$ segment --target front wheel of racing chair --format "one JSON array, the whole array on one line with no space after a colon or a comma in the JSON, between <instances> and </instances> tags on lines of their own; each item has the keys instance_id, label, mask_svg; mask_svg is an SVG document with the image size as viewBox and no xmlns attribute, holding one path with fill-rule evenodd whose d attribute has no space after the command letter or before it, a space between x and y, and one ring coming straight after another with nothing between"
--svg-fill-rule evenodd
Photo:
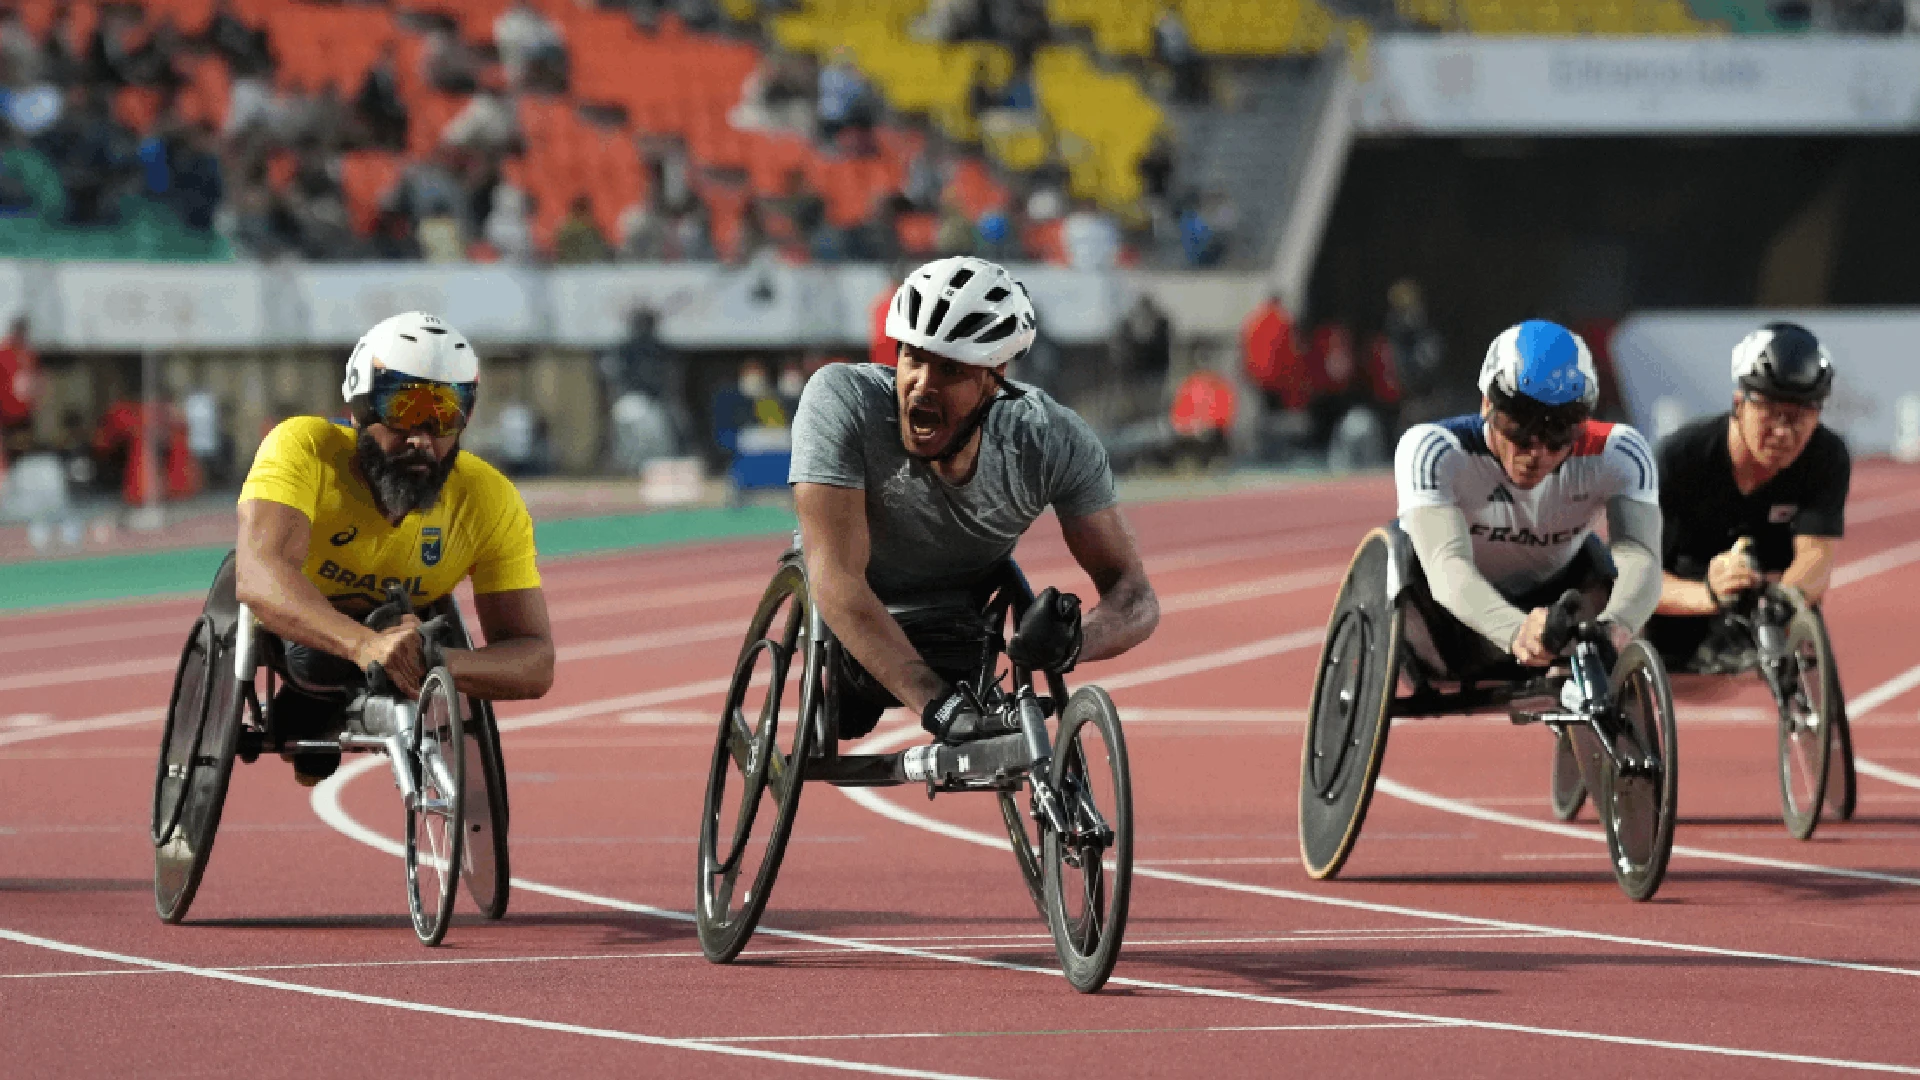
<instances>
[{"instance_id":1,"label":"front wheel of racing chair","mask_svg":"<svg viewBox=\"0 0 1920 1080\"><path fill-rule=\"evenodd\" d=\"M733 961L752 936L778 873L804 784L803 775L819 709L822 650L813 646L820 635L810 608L804 564L797 550L785 554L751 621L724 702L712 757L699 832L695 922L704 955L715 964ZM756 826L764 842L756 854L754 842ZM797 707L793 715L782 713L787 703Z\"/></svg>"},{"instance_id":2,"label":"front wheel of racing chair","mask_svg":"<svg viewBox=\"0 0 1920 1080\"><path fill-rule=\"evenodd\" d=\"M1336 876L1356 844L1381 767L1400 675L1404 614L1391 586L1392 539L1384 528L1368 532L1353 556L1330 617L1307 716L1303 742L1298 825L1303 865L1315 880Z\"/></svg>"},{"instance_id":3,"label":"front wheel of racing chair","mask_svg":"<svg viewBox=\"0 0 1920 1080\"><path fill-rule=\"evenodd\" d=\"M1834 761L1836 732L1844 723L1844 713L1830 641L1817 609L1783 596L1763 596L1756 620L1763 677L1774 697L1777 710L1777 758L1783 822L1792 838L1808 840L1817 828L1837 768L1843 788L1851 771L1851 733L1840 736L1842 761ZM1783 613L1785 604L1792 607L1781 627L1775 613ZM1848 801L1845 791L1839 793L1842 803Z\"/></svg>"},{"instance_id":4,"label":"front wheel of racing chair","mask_svg":"<svg viewBox=\"0 0 1920 1080\"><path fill-rule=\"evenodd\" d=\"M188 636L177 667L162 734L149 834L154 847L154 890L157 915L167 923L180 923L190 908L207 865L220 822L235 756L238 752L248 695L235 669L236 603L233 557L230 553L217 571L214 583Z\"/></svg>"},{"instance_id":5,"label":"front wheel of racing chair","mask_svg":"<svg viewBox=\"0 0 1920 1080\"><path fill-rule=\"evenodd\" d=\"M1624 772L1602 751L1594 761L1599 777L1594 789L1596 811L1601 820L1617 884L1634 901L1650 900L1661 884L1671 853L1677 810L1677 729L1669 679L1659 655L1646 640L1635 639L1621 652L1609 679L1614 704L1626 732L1632 735L1646 759L1645 768Z\"/></svg>"},{"instance_id":6,"label":"front wheel of racing chair","mask_svg":"<svg viewBox=\"0 0 1920 1080\"><path fill-rule=\"evenodd\" d=\"M1042 842L1043 910L1067 979L1077 992L1092 993L1105 984L1117 961L1129 907L1133 835L1130 772L1119 715L1107 692L1089 685L1072 694L1061 716L1050 779L1072 829L1068 836L1045 828Z\"/></svg>"},{"instance_id":7,"label":"front wheel of racing chair","mask_svg":"<svg viewBox=\"0 0 1920 1080\"><path fill-rule=\"evenodd\" d=\"M461 699L445 666L435 666L422 681L420 694L412 710L405 765L414 781L414 790L408 794L405 852L409 910L418 939L428 947L440 944L449 926L460 880L465 836L468 748Z\"/></svg>"},{"instance_id":8,"label":"front wheel of racing chair","mask_svg":"<svg viewBox=\"0 0 1920 1080\"><path fill-rule=\"evenodd\" d=\"M508 789L499 729L491 702L469 695L466 699L465 728L465 839L460 870L469 894L483 916L493 921L503 917L508 907L511 881L508 836ZM432 606L430 614L447 618L447 645L458 648L474 647L453 597L449 595Z\"/></svg>"}]
</instances>

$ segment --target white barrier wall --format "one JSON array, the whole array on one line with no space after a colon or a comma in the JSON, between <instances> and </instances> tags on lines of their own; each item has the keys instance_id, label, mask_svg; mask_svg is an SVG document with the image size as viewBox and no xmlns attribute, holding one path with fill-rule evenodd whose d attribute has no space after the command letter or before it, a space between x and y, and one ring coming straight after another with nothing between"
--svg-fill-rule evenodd
<instances>
[{"instance_id":1,"label":"white barrier wall","mask_svg":"<svg viewBox=\"0 0 1920 1080\"><path fill-rule=\"evenodd\" d=\"M1920 130L1920 41L1912 38L1701 37L1697 38L1595 37L1548 38L1406 35L1382 38L1370 57L1372 78L1362 86L1357 117L1362 133L1591 135L1616 134L1898 133Z\"/></svg>"},{"instance_id":2,"label":"white barrier wall","mask_svg":"<svg viewBox=\"0 0 1920 1080\"><path fill-rule=\"evenodd\" d=\"M1920 309L1872 311L1735 312L1638 314L1620 323L1611 340L1611 351L1624 403L1635 425L1653 436L1677 419L1725 411L1732 399L1731 349L1745 334L1769 321L1784 320L1807 326L1832 352L1836 370L1835 390L1823 420L1844 435L1855 454L1887 454L1900 443L1920 436L1920 432L1902 431L1904 398L1907 428L1915 425L1920 403Z\"/></svg>"},{"instance_id":3,"label":"white barrier wall","mask_svg":"<svg viewBox=\"0 0 1920 1080\"><path fill-rule=\"evenodd\" d=\"M701 264L543 268L392 263L338 264L237 264L45 263L0 261L0 322L24 313L32 318L32 339L41 349L100 350L240 348L264 346L346 346L380 318L410 309L436 311L479 343L603 347L624 339L629 311L645 304L660 313L662 338L683 347L846 346L868 341L874 304L891 286L885 270L875 265L791 266L768 257L741 267ZM1054 266L1022 265L1011 268L1033 295L1045 331L1064 345L1104 342L1129 304L1143 291L1155 295L1182 336L1231 337L1267 289L1260 275L1215 273L1082 272Z\"/></svg>"}]
</instances>

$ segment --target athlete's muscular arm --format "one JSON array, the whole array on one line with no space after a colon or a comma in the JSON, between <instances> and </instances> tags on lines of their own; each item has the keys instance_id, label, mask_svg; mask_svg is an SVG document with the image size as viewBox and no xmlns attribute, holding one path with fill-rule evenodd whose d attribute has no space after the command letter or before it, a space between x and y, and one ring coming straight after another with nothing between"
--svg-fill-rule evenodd
<instances>
[{"instance_id":1,"label":"athlete's muscular arm","mask_svg":"<svg viewBox=\"0 0 1920 1080\"><path fill-rule=\"evenodd\" d=\"M459 691L489 700L533 699L543 696L552 687L555 657L543 589L532 588L475 595L475 610L487 644L472 650L446 649L446 663Z\"/></svg>"},{"instance_id":2,"label":"athlete's muscular arm","mask_svg":"<svg viewBox=\"0 0 1920 1080\"><path fill-rule=\"evenodd\" d=\"M1480 572L1472 559L1471 535L1464 513L1456 506L1409 507L1401 513L1401 525L1411 539L1435 600L1467 626L1528 663L1532 654L1521 656L1521 643L1517 640L1529 616L1508 602Z\"/></svg>"},{"instance_id":3,"label":"athlete's muscular arm","mask_svg":"<svg viewBox=\"0 0 1920 1080\"><path fill-rule=\"evenodd\" d=\"M1781 584L1798 589L1810 604L1817 604L1830 586L1832 573L1837 559L1838 537L1795 535L1794 540L1794 559L1781 578Z\"/></svg>"},{"instance_id":4,"label":"athlete's muscular arm","mask_svg":"<svg viewBox=\"0 0 1920 1080\"><path fill-rule=\"evenodd\" d=\"M1118 508L1108 508L1083 517L1061 520L1062 535L1072 555L1093 582L1101 600L1084 619L1081 663L1116 657L1146 640L1157 626L1159 610L1158 600L1148 579L1131 531Z\"/></svg>"},{"instance_id":5,"label":"athlete's muscular arm","mask_svg":"<svg viewBox=\"0 0 1920 1080\"><path fill-rule=\"evenodd\" d=\"M415 693L424 671L416 628L420 621L410 616L394 628L378 633L336 610L302 572L310 541L311 521L298 509L262 498L240 501L236 572L237 595L263 627L284 639L341 657L363 668L378 661L404 693Z\"/></svg>"},{"instance_id":6,"label":"athlete's muscular arm","mask_svg":"<svg viewBox=\"0 0 1920 1080\"><path fill-rule=\"evenodd\" d=\"M793 485L812 597L832 631L854 658L916 715L946 691L945 683L919 656L899 626L865 580L870 548L864 490L804 482Z\"/></svg>"}]
</instances>

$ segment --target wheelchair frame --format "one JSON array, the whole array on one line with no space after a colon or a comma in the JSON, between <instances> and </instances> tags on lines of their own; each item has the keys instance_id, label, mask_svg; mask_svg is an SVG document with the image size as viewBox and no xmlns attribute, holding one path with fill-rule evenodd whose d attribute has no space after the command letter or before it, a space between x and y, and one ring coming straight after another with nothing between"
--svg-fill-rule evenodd
<instances>
[{"instance_id":1,"label":"wheelchair frame","mask_svg":"<svg viewBox=\"0 0 1920 1080\"><path fill-rule=\"evenodd\" d=\"M388 732L384 737L346 730L335 740L284 740L273 724L272 701L283 676L261 657L265 637L249 609L234 596L234 556L230 553L220 566L177 670L156 780L154 823L156 909L164 922L181 922L191 906L217 835L234 758L251 763L263 752L334 751L378 751L387 755L396 783L407 799L410 833L418 811L432 807L419 798L421 779L402 763L417 755L410 734L419 724L416 708L436 690L460 749L460 763L429 779L436 791L451 781L459 790L440 799L460 819L454 834L458 840L448 858L427 861L439 874L462 878L484 916L496 919L505 913L508 894L506 783L496 724L490 704L469 696L464 718L449 675L441 667L429 672L419 701L402 703L375 693L343 707L385 710ZM418 935L426 945L437 944L446 929L454 886L448 883L433 913L426 912L418 894L417 865L411 836L408 848L410 902ZM428 607L430 617L445 618L451 645L470 645L455 599L447 595ZM183 703L179 697L197 646L206 646L196 699ZM175 729L184 706L193 706L194 731L177 747ZM185 819L188 803L198 795L201 804L195 829ZM177 800L163 811L167 780L180 782ZM191 786L202 769L212 769L210 789L196 790ZM223 733L221 746L203 747L206 732L215 726ZM476 814L466 812L469 791L484 796ZM183 847L187 862L168 866L166 859L176 858ZM476 791L465 774L474 769L481 785ZM186 762L172 760L182 746L188 751ZM260 669L266 672L264 699L259 691ZM216 717L216 701L226 708Z\"/></svg>"},{"instance_id":2,"label":"wheelchair frame","mask_svg":"<svg viewBox=\"0 0 1920 1080\"><path fill-rule=\"evenodd\" d=\"M1440 642L1410 634L1415 561L1409 537L1397 529L1380 527L1368 533L1355 552L1331 616L1317 671L1303 745L1299 819L1302 860L1311 877L1335 877L1356 843L1371 798L1392 720L1508 709L1514 724L1542 723L1573 743L1579 773L1595 789L1630 791L1637 780L1650 776L1658 783L1652 850L1644 862L1628 867L1619 845L1639 839L1617 837L1613 802L1602 815L1619 885L1633 900L1649 899L1661 880L1671 845L1678 754L1670 688L1661 660L1645 642L1635 640L1607 672L1601 636L1591 625L1578 628L1570 676L1557 677L1513 664L1495 665L1462 678L1449 676ZM1612 699L1624 671L1651 681L1659 731L1634 734ZM1362 559L1384 560L1377 593L1363 577ZM1324 731L1322 716L1329 708L1348 720L1345 730ZM1562 703L1562 692L1572 682L1578 702ZM1434 683L1457 683L1457 689L1441 690Z\"/></svg>"},{"instance_id":3,"label":"wheelchair frame","mask_svg":"<svg viewBox=\"0 0 1920 1080\"><path fill-rule=\"evenodd\" d=\"M1035 693L1032 673L1011 665L1011 689L1001 689L998 668L1005 646L1001 631L1010 615L1016 622L1033 598L1030 587L1011 560L988 590L984 611L990 629L972 682L989 712L1019 719L1007 733L948 748L938 744L882 754L841 754L834 669L841 647L811 597L797 544L785 554L756 619L774 616L800 592L807 609L795 648L803 648L800 717L793 754L803 761L794 771L767 735L767 717L750 733L734 721L749 674L761 651L775 653L774 681L784 687L792 657L778 654L771 623L743 645L715 751L701 832L696 904L703 949L711 962L730 962L751 937L777 875L799 799L792 785L819 782L841 787L885 787L924 782L930 798L937 793L994 790L1029 896L1050 925L1069 983L1082 992L1098 990L1110 974L1123 938L1131 875L1131 796L1123 734L1110 698L1096 686L1085 686L1069 699L1063 678L1047 673L1048 696ZM777 813L755 889L738 919L719 921L710 902L711 875L736 871L743 848L749 841L762 793L774 794ZM1110 825L1078 777L1089 771L1076 739L1081 726L1091 723L1102 733L1115 789ZM717 858L721 838L716 806L730 761L748 786L757 785L725 859ZM1103 883L1103 856L1114 860L1112 888L1088 886L1084 896L1101 908L1073 925L1064 910L1062 864L1083 870L1090 863ZM1029 811L1041 837L1037 852L1014 796L1023 785L1033 790ZM798 573L799 584L767 609L788 573ZM1063 743L1057 746L1044 724L1049 716L1058 718ZM733 878L729 876L722 908L730 907ZM1081 853L1088 842L1100 845L1096 854ZM779 705L774 693L762 713Z\"/></svg>"}]
</instances>

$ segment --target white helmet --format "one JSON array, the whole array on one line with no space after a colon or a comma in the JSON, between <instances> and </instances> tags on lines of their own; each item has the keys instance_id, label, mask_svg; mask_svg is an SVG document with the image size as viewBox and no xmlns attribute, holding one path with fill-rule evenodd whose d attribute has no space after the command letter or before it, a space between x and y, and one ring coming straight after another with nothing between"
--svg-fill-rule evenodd
<instances>
[{"instance_id":1,"label":"white helmet","mask_svg":"<svg viewBox=\"0 0 1920 1080\"><path fill-rule=\"evenodd\" d=\"M973 256L958 256L931 261L908 275L895 292L886 321L885 334L894 341L924 348L942 357L975 366L996 367L1020 357L1032 344L1036 336L1035 314L1025 288L1000 265Z\"/></svg>"},{"instance_id":2,"label":"white helmet","mask_svg":"<svg viewBox=\"0 0 1920 1080\"><path fill-rule=\"evenodd\" d=\"M467 339L436 316L416 311L393 316L374 325L357 343L348 359L342 388L343 400L350 402L371 392L376 369L446 384L460 385L478 383L479 360Z\"/></svg>"}]
</instances>

